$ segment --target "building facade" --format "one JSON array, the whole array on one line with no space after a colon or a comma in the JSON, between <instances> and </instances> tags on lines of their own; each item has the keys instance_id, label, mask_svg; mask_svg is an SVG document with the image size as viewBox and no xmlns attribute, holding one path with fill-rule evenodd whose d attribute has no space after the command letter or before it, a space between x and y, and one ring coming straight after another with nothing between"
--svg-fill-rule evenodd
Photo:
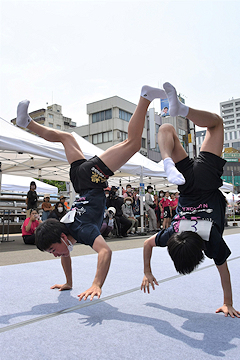
<instances>
[{"instance_id":1,"label":"building facade","mask_svg":"<svg viewBox=\"0 0 240 360\"><path fill-rule=\"evenodd\" d=\"M115 96L88 104L87 105L87 113L89 117L88 124L75 128L74 131L85 139L104 150L105 150L114 145L119 143L127 138L128 125L129 121L135 110L136 105L117 96ZM147 157L147 130L146 125L147 117L146 119L142 137L142 144L140 152Z\"/></svg>"},{"instance_id":2,"label":"building facade","mask_svg":"<svg viewBox=\"0 0 240 360\"><path fill-rule=\"evenodd\" d=\"M90 142L105 150L111 146L121 142L127 138L128 124L132 115L136 109L136 105L128 101L117 96L115 96L88 104L87 105L87 113L89 117L88 124L75 128L74 131L81 136ZM157 137L159 127L164 123L170 123L174 126L183 145L190 157L194 157L195 147L195 135L194 124L187 119L180 117L173 117L169 116L163 117L156 113L154 109L150 109L147 113L142 136L142 145L139 152L143 155L156 162L161 161L161 156L158 144Z\"/></svg>"},{"instance_id":3,"label":"building facade","mask_svg":"<svg viewBox=\"0 0 240 360\"><path fill-rule=\"evenodd\" d=\"M238 193L240 192L240 152L237 150L233 148L225 148L223 154L223 158L227 161L224 167L224 169L222 179L225 181L234 185L234 191Z\"/></svg>"},{"instance_id":4,"label":"building facade","mask_svg":"<svg viewBox=\"0 0 240 360\"><path fill-rule=\"evenodd\" d=\"M52 105L47 107L47 109L41 108L43 109L36 110L30 113L29 114L32 119L40 124L45 126L48 127L60 130L65 131L76 127L76 123L71 120L73 119L63 116L62 113L62 106L60 105L54 104ZM16 124L16 118L11 120L12 124ZM29 131L28 129L25 130Z\"/></svg>"},{"instance_id":5,"label":"building facade","mask_svg":"<svg viewBox=\"0 0 240 360\"><path fill-rule=\"evenodd\" d=\"M220 107L221 115L223 119L224 127L224 148L227 148L232 147L235 149L240 150L240 98L236 99L233 99L223 102L220 103Z\"/></svg>"}]
</instances>

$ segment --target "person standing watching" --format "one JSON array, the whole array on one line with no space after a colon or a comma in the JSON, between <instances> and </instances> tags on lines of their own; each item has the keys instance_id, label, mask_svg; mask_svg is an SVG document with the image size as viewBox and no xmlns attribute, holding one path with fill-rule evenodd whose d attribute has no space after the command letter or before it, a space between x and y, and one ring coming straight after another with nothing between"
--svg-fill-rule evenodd
<instances>
[{"instance_id":1,"label":"person standing watching","mask_svg":"<svg viewBox=\"0 0 240 360\"><path fill-rule=\"evenodd\" d=\"M35 181L31 181L30 185L30 189L27 194L26 205L27 203L27 209L26 218L29 218L30 216L31 209L37 209L38 203L38 197L36 191L36 185Z\"/></svg>"},{"instance_id":2,"label":"person standing watching","mask_svg":"<svg viewBox=\"0 0 240 360\"><path fill-rule=\"evenodd\" d=\"M150 184L148 187L147 185L147 192L145 196L145 207L148 214L149 220L149 232L158 231L157 226L157 220L155 212L155 205L152 194L153 188Z\"/></svg>"}]
</instances>

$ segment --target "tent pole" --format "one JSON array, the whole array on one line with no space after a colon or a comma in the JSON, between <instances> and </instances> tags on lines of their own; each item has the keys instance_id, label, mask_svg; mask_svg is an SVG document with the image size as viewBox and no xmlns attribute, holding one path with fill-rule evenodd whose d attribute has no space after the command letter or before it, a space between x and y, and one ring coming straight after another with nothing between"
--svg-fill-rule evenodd
<instances>
[{"instance_id":1,"label":"tent pole","mask_svg":"<svg viewBox=\"0 0 240 360\"><path fill-rule=\"evenodd\" d=\"M75 199L76 195L76 193L71 182L70 183L70 202L69 206L71 207Z\"/></svg>"},{"instance_id":2,"label":"tent pole","mask_svg":"<svg viewBox=\"0 0 240 360\"><path fill-rule=\"evenodd\" d=\"M2 174L1 165L1 161L0 163L0 196L1 194L1 190L2 178Z\"/></svg>"},{"instance_id":3,"label":"tent pole","mask_svg":"<svg viewBox=\"0 0 240 360\"><path fill-rule=\"evenodd\" d=\"M143 202L143 195L141 189L140 190L140 211L141 227L141 233L145 232L144 231L144 219ZM140 180L140 184L143 184L143 166L141 166Z\"/></svg>"}]
</instances>

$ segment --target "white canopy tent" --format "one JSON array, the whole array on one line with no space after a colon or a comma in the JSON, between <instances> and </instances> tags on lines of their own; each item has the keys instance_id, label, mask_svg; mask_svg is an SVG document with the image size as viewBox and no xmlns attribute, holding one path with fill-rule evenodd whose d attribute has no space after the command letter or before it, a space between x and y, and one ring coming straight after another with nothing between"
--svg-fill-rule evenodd
<instances>
[{"instance_id":1,"label":"white canopy tent","mask_svg":"<svg viewBox=\"0 0 240 360\"><path fill-rule=\"evenodd\" d=\"M62 144L58 143L52 143L19 128L1 118L0 119L0 152L1 174L6 174L28 176L35 178L40 178L52 180L69 181L69 167ZM167 180L162 161L158 164L150 160L137 152L124 166L120 168L110 180L110 184L118 185L120 178L123 186L130 182L135 187L139 187L139 177L141 177L143 183L148 184L155 185L156 190L165 189L172 191L177 191L177 186L170 184ZM95 155L100 155L103 150L90 143L77 134L73 132L73 136L75 137L83 152L87 160ZM224 183L225 191L232 191L232 185Z\"/></svg>"},{"instance_id":2,"label":"white canopy tent","mask_svg":"<svg viewBox=\"0 0 240 360\"><path fill-rule=\"evenodd\" d=\"M2 177L1 191L4 192L11 192L26 193L29 191L30 187L30 183L31 181L35 181L37 188L37 193L40 195L48 194L53 195L57 195L58 193L58 188L55 186L53 186L35 179L31 177L18 176L16 175L3 174Z\"/></svg>"},{"instance_id":3,"label":"white canopy tent","mask_svg":"<svg viewBox=\"0 0 240 360\"><path fill-rule=\"evenodd\" d=\"M62 144L49 142L39 137L27 132L0 118L0 126L1 130L0 139L0 155L1 169L2 173L17 175L28 176L53 180L69 181L69 167ZM161 177L166 175L162 167L138 153L137 153L122 167L116 172L116 176L150 176ZM75 137L83 152L87 160L95 155L100 155L103 150L90 143L77 134L73 132L73 136Z\"/></svg>"},{"instance_id":4,"label":"white canopy tent","mask_svg":"<svg viewBox=\"0 0 240 360\"><path fill-rule=\"evenodd\" d=\"M66 158L63 145L59 143L52 143L23 130L0 118L0 126L1 130L0 139L0 154L1 170L0 174L21 175L53 180L69 181L69 165ZM162 167L138 153L137 153L122 167L117 171L115 176L119 177L128 176L137 176L143 179L143 176L152 177L161 177L166 175ZM95 155L100 155L103 151L80 136L73 132L73 136L75 137L83 152L84 156L88 159ZM74 191L69 195L73 200ZM1 177L0 184L1 186Z\"/></svg>"}]
</instances>

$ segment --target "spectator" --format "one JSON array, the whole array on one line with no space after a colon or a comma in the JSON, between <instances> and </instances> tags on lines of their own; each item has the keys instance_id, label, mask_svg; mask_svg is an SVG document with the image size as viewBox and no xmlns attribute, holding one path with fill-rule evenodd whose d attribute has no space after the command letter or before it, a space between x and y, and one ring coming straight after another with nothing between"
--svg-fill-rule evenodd
<instances>
[{"instance_id":1,"label":"spectator","mask_svg":"<svg viewBox=\"0 0 240 360\"><path fill-rule=\"evenodd\" d=\"M178 198L176 198L175 194L171 194L171 203L172 215L172 219L176 214L176 210L178 203Z\"/></svg>"},{"instance_id":2,"label":"spectator","mask_svg":"<svg viewBox=\"0 0 240 360\"><path fill-rule=\"evenodd\" d=\"M122 208L123 202L123 198L119 197L117 193L117 188L113 186L111 189L110 193L109 198L106 199L106 202L107 208L112 207L116 209L115 219L117 224L118 232L118 236L121 237L126 237L128 229L132 226L132 222L127 219L123 216Z\"/></svg>"},{"instance_id":3,"label":"spectator","mask_svg":"<svg viewBox=\"0 0 240 360\"><path fill-rule=\"evenodd\" d=\"M138 224L140 227L139 219L140 221L140 199L139 195L137 191L134 191L133 194L133 205L132 203L134 217L138 220Z\"/></svg>"},{"instance_id":4,"label":"spectator","mask_svg":"<svg viewBox=\"0 0 240 360\"><path fill-rule=\"evenodd\" d=\"M42 221L46 220L48 217L50 213L50 212L52 209L51 203L49 202L50 200L50 195L45 193L44 198L42 205L43 212L42 213Z\"/></svg>"},{"instance_id":5,"label":"spectator","mask_svg":"<svg viewBox=\"0 0 240 360\"><path fill-rule=\"evenodd\" d=\"M56 203L55 206L54 210L51 211L49 215L49 218L54 218L60 221L63 216L67 213L66 208L65 208L63 203L60 201Z\"/></svg>"},{"instance_id":6,"label":"spectator","mask_svg":"<svg viewBox=\"0 0 240 360\"><path fill-rule=\"evenodd\" d=\"M31 181L30 185L30 189L27 194L26 205L27 203L27 209L26 218L29 218L30 216L31 209L37 209L38 203L37 204L38 198L36 191L36 185L35 181Z\"/></svg>"},{"instance_id":7,"label":"spectator","mask_svg":"<svg viewBox=\"0 0 240 360\"><path fill-rule=\"evenodd\" d=\"M108 188L104 189L104 190L106 198L110 198L109 197L110 188Z\"/></svg>"},{"instance_id":8,"label":"spectator","mask_svg":"<svg viewBox=\"0 0 240 360\"><path fill-rule=\"evenodd\" d=\"M116 209L114 207L110 207L106 210L105 210L103 222L100 230L101 234L104 238L108 236L111 231L113 230L114 226L114 217L116 213Z\"/></svg>"},{"instance_id":9,"label":"spectator","mask_svg":"<svg viewBox=\"0 0 240 360\"><path fill-rule=\"evenodd\" d=\"M159 205L161 210L162 213L163 211L164 216L163 225L163 229L167 229L170 225L171 219L172 217L171 202L169 198L169 192L167 191L164 196L160 201Z\"/></svg>"},{"instance_id":10,"label":"spectator","mask_svg":"<svg viewBox=\"0 0 240 360\"><path fill-rule=\"evenodd\" d=\"M42 221L40 220L39 219L39 215L36 209L30 209L30 216L27 218L25 220L22 226L22 234L23 240L25 244L34 245L35 243L35 231L36 229Z\"/></svg>"},{"instance_id":11,"label":"spectator","mask_svg":"<svg viewBox=\"0 0 240 360\"><path fill-rule=\"evenodd\" d=\"M66 197L62 195L61 195L59 199L62 204L63 204L66 211L67 212L70 208L68 205L67 200L66 202Z\"/></svg>"},{"instance_id":12,"label":"spectator","mask_svg":"<svg viewBox=\"0 0 240 360\"><path fill-rule=\"evenodd\" d=\"M124 203L122 206L122 208L123 216L132 222L132 224L130 228L129 228L127 233L132 233L132 234L134 233L132 230L134 226L135 228L135 232L136 234L138 230L138 221L134 216L132 205L133 203L133 198L131 197L125 197L124 199Z\"/></svg>"},{"instance_id":13,"label":"spectator","mask_svg":"<svg viewBox=\"0 0 240 360\"><path fill-rule=\"evenodd\" d=\"M133 190L131 186L131 184L127 184L126 187L126 191L123 195L124 199L126 197L133 197Z\"/></svg>"},{"instance_id":14,"label":"spectator","mask_svg":"<svg viewBox=\"0 0 240 360\"><path fill-rule=\"evenodd\" d=\"M154 209L157 221L157 227L160 228L161 220L161 213L159 205L159 198L157 194L156 195L155 193L154 198L155 209Z\"/></svg>"},{"instance_id":15,"label":"spectator","mask_svg":"<svg viewBox=\"0 0 240 360\"><path fill-rule=\"evenodd\" d=\"M152 194L153 189L151 185L150 185L148 186L147 187L147 192L145 196L145 208L148 214L149 220L149 230L150 232L159 230L157 228L157 221L154 209L155 209L155 203L154 203Z\"/></svg>"}]
</instances>

